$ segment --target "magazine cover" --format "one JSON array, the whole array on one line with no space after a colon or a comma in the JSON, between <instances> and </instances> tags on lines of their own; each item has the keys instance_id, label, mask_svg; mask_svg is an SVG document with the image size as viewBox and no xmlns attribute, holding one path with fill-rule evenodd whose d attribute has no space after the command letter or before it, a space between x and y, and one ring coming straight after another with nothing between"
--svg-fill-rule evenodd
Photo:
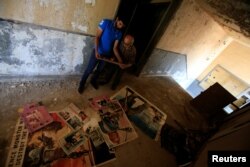
<instances>
[{"instance_id":1,"label":"magazine cover","mask_svg":"<svg viewBox=\"0 0 250 167\"><path fill-rule=\"evenodd\" d=\"M75 106L73 105L75 104L70 104L70 105L66 107L60 111L58 113L62 120L65 121L72 130L75 131L79 129L83 126L84 122L81 120L84 119L86 123L88 121L87 117L83 116L81 116L86 118L80 118L82 117L78 116L78 112L77 114L78 111L80 114L80 110ZM83 110L82 113L84 113Z\"/></svg>"},{"instance_id":2,"label":"magazine cover","mask_svg":"<svg viewBox=\"0 0 250 167\"><path fill-rule=\"evenodd\" d=\"M36 104L26 104L24 107L22 112L20 113L19 113L27 128L31 133L47 125L53 121L52 117L49 114L44 106L40 106Z\"/></svg>"},{"instance_id":3,"label":"magazine cover","mask_svg":"<svg viewBox=\"0 0 250 167\"><path fill-rule=\"evenodd\" d=\"M108 108L100 110L99 109L99 114L102 120L98 123L105 141L107 144L109 148L117 147L118 146L124 144L137 138L138 136L132 125L121 107L117 101L114 101L114 102L116 107ZM118 108L116 105L120 106Z\"/></svg>"},{"instance_id":4,"label":"magazine cover","mask_svg":"<svg viewBox=\"0 0 250 167\"><path fill-rule=\"evenodd\" d=\"M135 125L139 127L143 132L153 139L157 140L159 137L161 129L165 122L167 117L167 115L139 94L131 88L127 86L125 86L110 98L113 100L118 100L130 120L135 123Z\"/></svg>"},{"instance_id":5,"label":"magazine cover","mask_svg":"<svg viewBox=\"0 0 250 167\"><path fill-rule=\"evenodd\" d=\"M77 148L71 151L71 154L66 154L59 144L59 140L62 136L66 136L71 130L64 121L63 122L56 112L54 112L49 114L53 115L52 116L54 121L50 124L36 132L31 134L29 134L25 153L25 157L23 162L23 166L28 167L40 167L44 166L57 167L91 167L93 163L91 156L91 145L87 141Z\"/></svg>"}]
</instances>

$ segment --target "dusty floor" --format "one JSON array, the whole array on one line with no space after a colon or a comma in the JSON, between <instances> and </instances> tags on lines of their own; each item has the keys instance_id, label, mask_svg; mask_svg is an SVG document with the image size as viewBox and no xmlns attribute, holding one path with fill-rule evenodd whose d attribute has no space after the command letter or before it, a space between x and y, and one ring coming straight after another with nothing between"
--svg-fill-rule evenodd
<instances>
[{"instance_id":1,"label":"dusty floor","mask_svg":"<svg viewBox=\"0 0 250 167\"><path fill-rule=\"evenodd\" d=\"M2 78L0 81L0 128L0 166L4 166L4 164L16 122L18 117L17 108L29 102L41 102L50 110L55 110L63 108L72 102L80 108L88 107L87 98L103 95L111 95L117 92L111 90L109 85L101 86L97 91L90 85L86 85L87 87L83 94L83 95L78 94L77 88L80 76L71 77L65 77L19 78ZM174 120L178 121L183 127L193 129L204 129L206 126L204 121L197 112L193 110L189 103L192 98L179 86L170 78L162 77L137 77L126 74L123 78L122 81L117 90L125 85L129 85L131 87L168 115L167 123L176 126ZM139 136L137 139L116 149L117 160L103 166L108 167L165 167L176 167L175 157L167 151L160 147L160 141L156 142L151 139L142 133L139 129L134 126Z\"/></svg>"}]
</instances>

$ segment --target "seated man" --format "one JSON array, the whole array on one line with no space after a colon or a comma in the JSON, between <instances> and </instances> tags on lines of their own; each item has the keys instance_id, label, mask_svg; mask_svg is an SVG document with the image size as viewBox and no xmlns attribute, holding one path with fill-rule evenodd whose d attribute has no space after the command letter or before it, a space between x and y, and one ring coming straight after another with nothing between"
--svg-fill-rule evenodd
<instances>
[{"instance_id":1,"label":"seated man","mask_svg":"<svg viewBox=\"0 0 250 167\"><path fill-rule=\"evenodd\" d=\"M113 90L115 90L119 83L123 73L125 69L126 69L132 66L135 62L136 53L136 49L134 45L133 46L134 41L134 37L131 35L125 35L124 39L123 40L120 44L119 46L119 50L123 64L117 65L118 64L108 63L106 61L105 67L98 79L98 82L101 84L106 84L112 77L114 73L116 73L115 74L111 88Z\"/></svg>"},{"instance_id":2,"label":"seated man","mask_svg":"<svg viewBox=\"0 0 250 167\"><path fill-rule=\"evenodd\" d=\"M117 68L113 81L112 86L111 85L112 90L115 90L119 83L123 73L124 69L131 67L135 62L136 54L136 49L134 45L134 37L131 35L126 35L121 43L119 47L119 50L121 54L121 57L123 61L124 65L121 66Z\"/></svg>"}]
</instances>

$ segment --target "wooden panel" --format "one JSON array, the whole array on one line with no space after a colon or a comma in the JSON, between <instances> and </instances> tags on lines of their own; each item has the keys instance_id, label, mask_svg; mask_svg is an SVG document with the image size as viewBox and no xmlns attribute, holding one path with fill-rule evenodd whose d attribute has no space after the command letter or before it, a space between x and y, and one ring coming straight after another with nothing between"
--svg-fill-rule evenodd
<instances>
[{"instance_id":1,"label":"wooden panel","mask_svg":"<svg viewBox=\"0 0 250 167\"><path fill-rule=\"evenodd\" d=\"M221 66L220 65L216 65L213 70L209 72L209 74L204 78L202 80L199 85L204 89L206 89L208 88L212 85L217 82L221 85L228 91L233 95L236 97L237 96L242 92L248 88L248 85L244 82L232 74Z\"/></svg>"}]
</instances>

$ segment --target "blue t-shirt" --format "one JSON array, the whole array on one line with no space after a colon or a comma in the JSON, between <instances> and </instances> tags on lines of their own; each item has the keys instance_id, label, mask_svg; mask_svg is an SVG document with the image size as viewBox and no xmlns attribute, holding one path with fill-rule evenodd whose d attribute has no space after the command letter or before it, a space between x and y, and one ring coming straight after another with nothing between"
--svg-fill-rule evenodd
<instances>
[{"instance_id":1,"label":"blue t-shirt","mask_svg":"<svg viewBox=\"0 0 250 167\"><path fill-rule=\"evenodd\" d=\"M99 29L100 27L103 31L102 34L100 38L98 50L99 54L110 57L111 56L112 56L114 42L117 40L120 40L122 36L122 32L118 29L115 28L115 22L111 20L105 19L103 19L99 24Z\"/></svg>"}]
</instances>

